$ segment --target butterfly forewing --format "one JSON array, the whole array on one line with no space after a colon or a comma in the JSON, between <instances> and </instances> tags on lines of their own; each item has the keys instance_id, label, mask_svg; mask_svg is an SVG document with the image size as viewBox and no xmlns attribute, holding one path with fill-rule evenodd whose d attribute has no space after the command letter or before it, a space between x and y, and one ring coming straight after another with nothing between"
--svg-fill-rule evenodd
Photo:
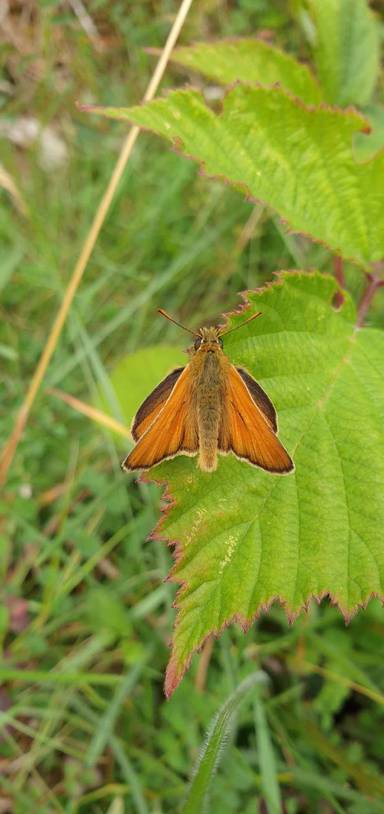
<instances>
[{"instance_id":1,"label":"butterfly forewing","mask_svg":"<svg viewBox=\"0 0 384 814\"><path fill-rule=\"evenodd\" d=\"M272 429L270 417L266 416L262 410L253 399L241 374L234 366L230 365L228 371L225 403L219 433L218 445L220 450L224 452L232 451L239 457L247 460L251 463L272 472L287 472L292 470L293 464L291 459Z\"/></svg>"},{"instance_id":2,"label":"butterfly forewing","mask_svg":"<svg viewBox=\"0 0 384 814\"><path fill-rule=\"evenodd\" d=\"M141 405L134 419L131 431L133 438L137 441L145 432L154 420L164 405L171 393L178 379L184 368L180 367L175 369L164 378L150 394Z\"/></svg>"},{"instance_id":3,"label":"butterfly forewing","mask_svg":"<svg viewBox=\"0 0 384 814\"><path fill-rule=\"evenodd\" d=\"M191 396L191 380L189 366L181 370L167 399L155 413L154 417L145 430L140 436L135 447L123 463L123 469L134 469L149 468L165 459L173 457L179 453L194 454L198 451L198 437L196 413ZM150 414L149 412L139 424L139 432Z\"/></svg>"}]
</instances>

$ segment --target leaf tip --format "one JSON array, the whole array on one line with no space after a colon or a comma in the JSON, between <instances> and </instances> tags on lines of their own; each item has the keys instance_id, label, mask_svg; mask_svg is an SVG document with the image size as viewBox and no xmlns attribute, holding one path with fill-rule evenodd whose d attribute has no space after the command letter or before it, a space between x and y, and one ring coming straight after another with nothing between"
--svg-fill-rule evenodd
<instances>
[{"instance_id":1,"label":"leaf tip","mask_svg":"<svg viewBox=\"0 0 384 814\"><path fill-rule=\"evenodd\" d=\"M176 664L176 660L172 656L166 670L164 686L164 693L166 698L170 699L182 679L187 668L187 665L181 667Z\"/></svg>"}]
</instances>

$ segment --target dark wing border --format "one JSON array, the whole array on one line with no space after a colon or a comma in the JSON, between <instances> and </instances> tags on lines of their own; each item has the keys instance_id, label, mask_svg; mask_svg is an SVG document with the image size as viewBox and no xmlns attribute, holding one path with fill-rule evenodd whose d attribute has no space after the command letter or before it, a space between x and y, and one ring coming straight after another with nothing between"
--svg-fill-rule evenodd
<instances>
[{"instance_id":1,"label":"dark wing border","mask_svg":"<svg viewBox=\"0 0 384 814\"><path fill-rule=\"evenodd\" d=\"M237 367L236 369L241 376L250 393L253 400L266 417L275 433L277 433L278 428L276 412L273 404L265 392L253 377L245 370L243 368Z\"/></svg>"}]
</instances>

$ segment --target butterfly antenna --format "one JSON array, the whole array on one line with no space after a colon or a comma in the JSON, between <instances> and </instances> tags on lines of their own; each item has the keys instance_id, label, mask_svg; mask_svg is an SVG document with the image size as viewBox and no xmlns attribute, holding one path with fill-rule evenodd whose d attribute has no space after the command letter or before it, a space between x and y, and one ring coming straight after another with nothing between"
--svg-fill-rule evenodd
<instances>
[{"instance_id":1,"label":"butterfly antenna","mask_svg":"<svg viewBox=\"0 0 384 814\"><path fill-rule=\"evenodd\" d=\"M228 330L229 331L220 332L220 336L227 335L232 332L242 327L258 317L262 315L262 312L256 312L256 313L252 315L247 319L238 325Z\"/></svg>"},{"instance_id":2,"label":"butterfly antenna","mask_svg":"<svg viewBox=\"0 0 384 814\"><path fill-rule=\"evenodd\" d=\"M184 330L188 332L194 336L197 336L197 334L170 316L164 309L158 308L157 310L159 314L160 314L168 320Z\"/></svg>"}]
</instances>

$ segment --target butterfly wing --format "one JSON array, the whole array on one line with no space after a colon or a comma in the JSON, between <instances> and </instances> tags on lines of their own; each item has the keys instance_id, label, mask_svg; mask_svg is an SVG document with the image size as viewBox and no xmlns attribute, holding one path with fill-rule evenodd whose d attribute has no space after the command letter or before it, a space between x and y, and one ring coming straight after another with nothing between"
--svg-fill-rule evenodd
<instances>
[{"instance_id":1,"label":"butterfly wing","mask_svg":"<svg viewBox=\"0 0 384 814\"><path fill-rule=\"evenodd\" d=\"M220 426L218 444L220 451L225 452L232 451L240 458L271 472L282 473L292 471L293 463L284 447L275 434L271 425L271 421L252 397L248 388L241 374L234 366L230 365L227 378L227 390L222 421Z\"/></svg>"},{"instance_id":2,"label":"butterfly wing","mask_svg":"<svg viewBox=\"0 0 384 814\"><path fill-rule=\"evenodd\" d=\"M135 442L143 435L160 411L169 397L176 382L184 369L183 367L175 369L163 379L144 401L140 407L134 419L131 431Z\"/></svg>"},{"instance_id":3,"label":"butterfly wing","mask_svg":"<svg viewBox=\"0 0 384 814\"><path fill-rule=\"evenodd\" d=\"M198 435L196 411L192 394L192 380L188 364L179 374L166 401L162 403L161 408L155 412L155 416L143 433L138 436L137 444L122 464L123 468L128 470L137 469L147 469L165 459L171 458L180 453L194 455L198 450ZM144 416L135 431L140 433L143 423L147 421L147 416Z\"/></svg>"},{"instance_id":4,"label":"butterfly wing","mask_svg":"<svg viewBox=\"0 0 384 814\"><path fill-rule=\"evenodd\" d=\"M242 368L237 368L238 373L240 374L253 400L262 411L268 420L274 432L277 433L277 423L276 412L274 406L265 392L257 382L247 371Z\"/></svg>"}]
</instances>

